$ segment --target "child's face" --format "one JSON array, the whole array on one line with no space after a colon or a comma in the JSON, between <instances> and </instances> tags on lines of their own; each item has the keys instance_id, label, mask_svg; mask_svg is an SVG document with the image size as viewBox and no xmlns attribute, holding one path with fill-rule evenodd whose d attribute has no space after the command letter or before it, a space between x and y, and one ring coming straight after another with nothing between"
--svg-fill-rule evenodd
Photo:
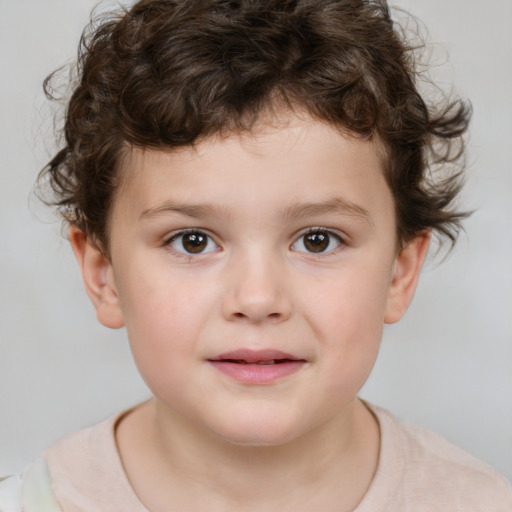
<instances>
[{"instance_id":1,"label":"child's face","mask_svg":"<svg viewBox=\"0 0 512 512\"><path fill-rule=\"evenodd\" d=\"M398 256L393 201L383 175L378 144L344 136L323 123L297 120L282 128L265 127L252 136L207 140L196 147L170 152L134 150L122 169L124 180L116 196L111 221L111 264L90 245L74 241L76 253L89 252L94 283L87 285L102 322L112 327L126 325L135 361L164 415L184 417L198 428L236 443L261 445L284 443L349 412L377 357L384 322L394 322L403 314L411 298L427 244L426 237L413 241ZM226 361L252 358L267 360L290 358L294 360L264 365Z\"/></svg>"}]
</instances>

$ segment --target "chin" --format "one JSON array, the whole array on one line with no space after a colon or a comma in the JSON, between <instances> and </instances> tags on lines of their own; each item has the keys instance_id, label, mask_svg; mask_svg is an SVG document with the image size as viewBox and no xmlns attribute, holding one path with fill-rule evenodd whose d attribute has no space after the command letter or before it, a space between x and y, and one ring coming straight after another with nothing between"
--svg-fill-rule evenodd
<instances>
[{"instance_id":1,"label":"chin","mask_svg":"<svg viewBox=\"0 0 512 512\"><path fill-rule=\"evenodd\" d=\"M259 417L251 421L250 418L244 417L237 421L232 416L229 424L218 425L213 430L216 435L225 441L232 444L240 446L254 447L277 446L287 444L300 436L296 423L277 418L267 419Z\"/></svg>"}]
</instances>

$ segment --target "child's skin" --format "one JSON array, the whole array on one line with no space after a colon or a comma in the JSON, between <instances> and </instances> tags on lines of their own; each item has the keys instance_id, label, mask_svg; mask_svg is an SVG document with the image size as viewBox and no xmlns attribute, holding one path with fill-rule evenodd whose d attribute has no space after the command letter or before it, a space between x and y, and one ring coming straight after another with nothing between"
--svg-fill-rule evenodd
<instances>
[{"instance_id":1,"label":"child's skin","mask_svg":"<svg viewBox=\"0 0 512 512\"><path fill-rule=\"evenodd\" d=\"M267 119L249 134L213 138L173 152L134 149L128 152L119 171L121 179L110 216L108 257L76 227L70 227L70 239L100 321L111 328L126 326L135 361L155 397L123 418L116 431L118 446L129 480L143 504L151 510L202 510L323 510L352 510L364 496L378 463L379 433L375 418L356 396L369 374L377 356L384 323L398 322L411 301L428 247L429 236L424 232L401 247L397 242L393 198L382 173L383 150L378 142L344 136L339 130L304 116L290 115L272 123ZM220 355L241 349L281 351L297 359L287 375L273 376L276 366L237 365L233 376L227 363L213 363ZM177 235L185 228L208 235L192 255L194 240ZM309 228L319 228L316 237L306 237Z\"/></svg>"}]
</instances>

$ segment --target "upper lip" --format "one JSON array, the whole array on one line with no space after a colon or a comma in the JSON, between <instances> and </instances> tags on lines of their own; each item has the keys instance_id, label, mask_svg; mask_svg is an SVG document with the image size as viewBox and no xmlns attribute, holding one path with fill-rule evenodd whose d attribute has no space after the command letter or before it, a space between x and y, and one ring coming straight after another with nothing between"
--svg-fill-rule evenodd
<instances>
[{"instance_id":1,"label":"upper lip","mask_svg":"<svg viewBox=\"0 0 512 512\"><path fill-rule=\"evenodd\" d=\"M278 350L270 349L257 350L245 349L239 349L234 351L223 353L208 360L212 361L233 360L241 360L250 363L254 363L262 361L281 360L306 361L303 359L298 357Z\"/></svg>"}]
</instances>

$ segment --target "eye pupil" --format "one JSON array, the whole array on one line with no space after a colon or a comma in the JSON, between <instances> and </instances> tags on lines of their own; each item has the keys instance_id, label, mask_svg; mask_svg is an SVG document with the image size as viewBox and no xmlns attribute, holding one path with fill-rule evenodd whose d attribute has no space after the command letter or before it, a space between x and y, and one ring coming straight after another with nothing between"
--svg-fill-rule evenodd
<instances>
[{"instance_id":1,"label":"eye pupil","mask_svg":"<svg viewBox=\"0 0 512 512\"><path fill-rule=\"evenodd\" d=\"M329 245L330 239L328 233L316 232L314 233L310 233L304 236L304 244L307 249L312 252L322 252L326 250Z\"/></svg>"},{"instance_id":2,"label":"eye pupil","mask_svg":"<svg viewBox=\"0 0 512 512\"><path fill-rule=\"evenodd\" d=\"M183 246L187 252L192 253L200 253L206 248L207 244L207 237L200 233L191 233L183 235Z\"/></svg>"}]
</instances>

